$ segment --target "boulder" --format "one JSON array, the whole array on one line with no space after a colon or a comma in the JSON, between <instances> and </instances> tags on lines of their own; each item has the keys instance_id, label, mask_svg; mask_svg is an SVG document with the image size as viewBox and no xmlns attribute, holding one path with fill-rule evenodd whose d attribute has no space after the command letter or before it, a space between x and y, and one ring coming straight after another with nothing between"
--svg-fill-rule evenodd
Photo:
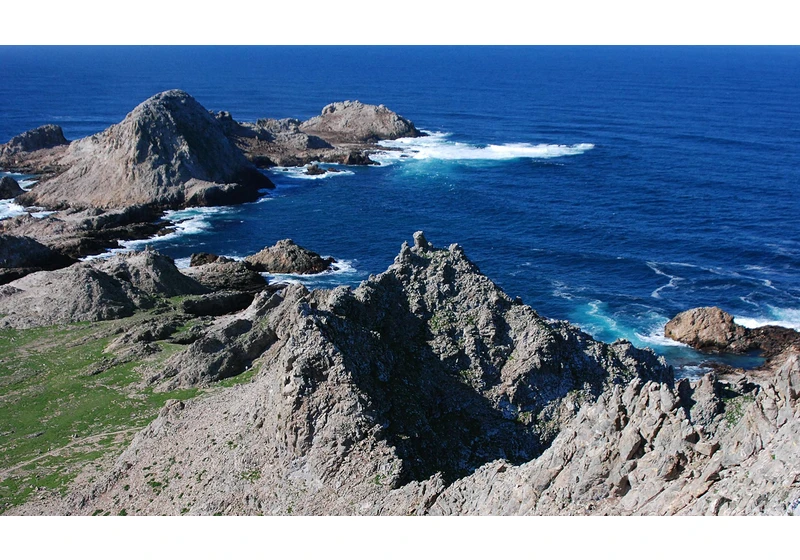
<instances>
[{"instance_id":1,"label":"boulder","mask_svg":"<svg viewBox=\"0 0 800 560\"><path fill-rule=\"evenodd\" d=\"M750 349L746 340L747 331L745 327L735 324L733 316L717 307L701 307L688 310L678 314L665 325L665 336L672 339L698 349L712 351L729 351L734 348L740 351L745 351Z\"/></svg>"},{"instance_id":2,"label":"boulder","mask_svg":"<svg viewBox=\"0 0 800 560\"><path fill-rule=\"evenodd\" d=\"M73 142L59 162L67 170L57 176L39 183L20 199L22 203L53 208L73 207L122 208L135 204L161 208L175 208L190 205L209 205L232 204L256 200L260 189L274 187L270 180L258 171L228 139L216 119L191 96L181 90L171 90L155 95L138 106L120 123L90 137Z\"/></svg>"},{"instance_id":3,"label":"boulder","mask_svg":"<svg viewBox=\"0 0 800 560\"><path fill-rule=\"evenodd\" d=\"M416 137L422 134L414 127L413 123L382 105L371 105L362 103L358 101L345 101L330 104L324 107L321 114L302 123L298 128L303 132L316 135L330 142L336 143L349 142L360 143L404 137Z\"/></svg>"},{"instance_id":4,"label":"boulder","mask_svg":"<svg viewBox=\"0 0 800 560\"><path fill-rule=\"evenodd\" d=\"M217 316L224 315L236 312L246 308L251 304L254 298L254 294L245 292L235 291L221 291L210 294L190 297L185 299L181 302L181 310L185 313L198 316Z\"/></svg>"},{"instance_id":5,"label":"boulder","mask_svg":"<svg viewBox=\"0 0 800 560\"><path fill-rule=\"evenodd\" d=\"M202 294L209 291L195 280L181 273L177 268L173 259L148 248L142 251L136 251L115 255L107 259L98 260L93 264L96 268L109 274L121 282L131 286L137 290L148 295L168 297L191 294Z\"/></svg>"},{"instance_id":6,"label":"boulder","mask_svg":"<svg viewBox=\"0 0 800 560\"><path fill-rule=\"evenodd\" d=\"M14 178L9 176L3 176L0 180L0 199L7 199L14 198L25 192Z\"/></svg>"},{"instance_id":7,"label":"boulder","mask_svg":"<svg viewBox=\"0 0 800 560\"><path fill-rule=\"evenodd\" d=\"M323 258L318 254L296 244L290 239L279 240L274 246L267 247L255 254L245 258L245 262L254 270L261 272L301 274L316 274L329 269L331 264L336 261L332 258Z\"/></svg>"}]
</instances>

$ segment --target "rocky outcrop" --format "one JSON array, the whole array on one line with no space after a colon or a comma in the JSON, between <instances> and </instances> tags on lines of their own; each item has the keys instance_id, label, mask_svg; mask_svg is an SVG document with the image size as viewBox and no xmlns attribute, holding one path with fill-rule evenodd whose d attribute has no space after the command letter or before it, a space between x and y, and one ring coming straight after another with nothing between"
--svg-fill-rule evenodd
<instances>
[{"instance_id":1,"label":"rocky outcrop","mask_svg":"<svg viewBox=\"0 0 800 560\"><path fill-rule=\"evenodd\" d=\"M665 336L688 345L699 350L718 353L723 352L738 354L759 350L765 357L770 358L780 354L793 343L800 343L800 332L780 326L766 326L750 329L735 323L733 316L716 307L702 307L688 310L677 315L665 325Z\"/></svg>"},{"instance_id":2,"label":"rocky outcrop","mask_svg":"<svg viewBox=\"0 0 800 560\"><path fill-rule=\"evenodd\" d=\"M0 180L0 199L7 199L14 198L25 192L14 178L9 176L3 176Z\"/></svg>"},{"instance_id":3,"label":"rocky outcrop","mask_svg":"<svg viewBox=\"0 0 800 560\"><path fill-rule=\"evenodd\" d=\"M73 142L58 163L67 170L57 176L39 183L19 200L24 204L35 204L51 208L123 208L133 205L168 208L239 203L257 199L259 189L273 187L272 183L249 163L238 149L230 143L217 121L191 96L179 90L171 90L156 95L139 105L121 122L96 135Z\"/></svg>"},{"instance_id":4,"label":"rocky outcrop","mask_svg":"<svg viewBox=\"0 0 800 560\"><path fill-rule=\"evenodd\" d=\"M197 253L193 253L190 257L190 267L195 267L217 262L233 262L233 259L226 257L204 252Z\"/></svg>"},{"instance_id":5,"label":"rocky outcrop","mask_svg":"<svg viewBox=\"0 0 800 560\"><path fill-rule=\"evenodd\" d=\"M305 274L316 274L329 269L331 264L336 261L331 258L323 258L318 254L296 244L290 239L279 240L274 246L264 248L256 254L245 257L244 261L252 269L259 272Z\"/></svg>"},{"instance_id":6,"label":"rocky outcrop","mask_svg":"<svg viewBox=\"0 0 800 560\"><path fill-rule=\"evenodd\" d=\"M301 166L314 162L337 163L348 165L373 165L377 163L368 156L375 148L375 142L382 139L393 139L401 137L414 137L422 135L411 122L383 106L368 105L355 101L345 101L331 104L325 107L320 115L304 122L294 119L260 119L254 123L237 123L227 111L214 114L229 139L241 149L252 162L261 167L284 166Z\"/></svg>"},{"instance_id":7,"label":"rocky outcrop","mask_svg":"<svg viewBox=\"0 0 800 560\"><path fill-rule=\"evenodd\" d=\"M411 500L426 514L444 489L486 465L502 460L509 466L533 462L588 405L633 383L640 388L651 382L671 392L672 371L651 352L638 350L622 340L612 345L600 343L566 323L546 321L528 307L508 297L470 262L458 246L437 250L418 233L413 247L406 245L388 271L361 284L360 288L310 292L298 285L274 294L261 293L241 314L220 318L208 332L185 350L173 355L150 381L166 387L206 384L213 379L258 367L254 381L192 401L168 403L158 419L138 435L113 468L90 489L74 496L75 513L125 508L128 513L228 513L365 514L406 509Z\"/></svg>"},{"instance_id":8,"label":"rocky outcrop","mask_svg":"<svg viewBox=\"0 0 800 560\"><path fill-rule=\"evenodd\" d=\"M75 264L59 270L31 274L0 287L0 327L26 328L83 321L99 321L129 316L137 309L146 309L153 306L155 297L169 297L177 295L202 293L208 291L193 280L180 274L171 259L152 251L142 251L116 256L106 261Z\"/></svg>"},{"instance_id":9,"label":"rocky outcrop","mask_svg":"<svg viewBox=\"0 0 800 560\"><path fill-rule=\"evenodd\" d=\"M0 158L4 158L24 152L32 152L69 144L63 134L63 131L60 126L49 124L25 132L19 135L14 137L5 144L0 145Z\"/></svg>"},{"instance_id":10,"label":"rocky outcrop","mask_svg":"<svg viewBox=\"0 0 800 560\"><path fill-rule=\"evenodd\" d=\"M201 265L196 265L182 271L186 275L194 279L207 288L214 291L221 290L232 290L255 293L267 288L267 280L260 274L252 270L242 261L216 261Z\"/></svg>"},{"instance_id":11,"label":"rocky outcrop","mask_svg":"<svg viewBox=\"0 0 800 560\"><path fill-rule=\"evenodd\" d=\"M44 177L51 176L64 170L59 162L69 143L64 137L61 127L54 125L45 125L16 136L7 143L0 145L0 169L10 170L18 172L31 173Z\"/></svg>"},{"instance_id":12,"label":"rocky outcrop","mask_svg":"<svg viewBox=\"0 0 800 560\"><path fill-rule=\"evenodd\" d=\"M374 142L380 140L396 139L402 137L416 137L422 135L411 122L382 105L372 105L364 104L358 101L346 101L329 104L323 108L321 114L302 123L299 128L303 132L316 135L332 143L351 143Z\"/></svg>"},{"instance_id":13,"label":"rocky outcrop","mask_svg":"<svg viewBox=\"0 0 800 560\"><path fill-rule=\"evenodd\" d=\"M44 245L29 237L0 234L0 285L22 277L31 273L43 270L52 270L73 264L75 260Z\"/></svg>"}]
</instances>

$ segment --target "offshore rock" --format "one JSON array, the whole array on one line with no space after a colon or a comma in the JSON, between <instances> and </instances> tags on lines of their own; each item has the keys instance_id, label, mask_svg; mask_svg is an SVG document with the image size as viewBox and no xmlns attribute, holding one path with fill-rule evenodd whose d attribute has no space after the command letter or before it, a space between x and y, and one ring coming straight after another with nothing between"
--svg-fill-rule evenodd
<instances>
[{"instance_id":1,"label":"offshore rock","mask_svg":"<svg viewBox=\"0 0 800 560\"><path fill-rule=\"evenodd\" d=\"M233 262L233 259L226 257L204 252L197 253L193 253L190 257L190 267L195 267L216 262Z\"/></svg>"},{"instance_id":2,"label":"offshore rock","mask_svg":"<svg viewBox=\"0 0 800 560\"><path fill-rule=\"evenodd\" d=\"M272 183L249 163L240 151L229 142L218 123L194 98L181 90L170 90L156 95L139 105L121 122L96 135L73 142L58 162L66 171L50 179L41 182L20 198L20 203L55 208L122 208L134 205L142 205L160 208L175 208L190 205L213 205L239 203L258 199L258 189L273 187Z\"/></svg>"},{"instance_id":3,"label":"offshore rock","mask_svg":"<svg viewBox=\"0 0 800 560\"><path fill-rule=\"evenodd\" d=\"M365 104L358 101L345 101L329 104L323 108L321 114L302 123L299 128L303 132L316 135L332 143L346 143L375 142L379 140L388 140L403 137L418 137L422 134L414 127L413 123L382 105L377 106Z\"/></svg>"},{"instance_id":4,"label":"offshore rock","mask_svg":"<svg viewBox=\"0 0 800 560\"><path fill-rule=\"evenodd\" d=\"M678 314L665 325L665 336L700 350L711 352L745 353L759 349L764 357L771 358L780 354L789 346L800 341L800 332L788 328L770 325L751 329L734 323L734 317L717 307L702 307L688 310Z\"/></svg>"},{"instance_id":5,"label":"offshore rock","mask_svg":"<svg viewBox=\"0 0 800 560\"><path fill-rule=\"evenodd\" d=\"M314 252L297 245L290 239L279 240L274 246L265 248L253 255L248 256L244 260L251 269L261 272L301 274L316 274L329 269L331 264L336 261L332 258L324 258Z\"/></svg>"},{"instance_id":6,"label":"offshore rock","mask_svg":"<svg viewBox=\"0 0 800 560\"><path fill-rule=\"evenodd\" d=\"M9 176L3 176L0 180L0 199L8 199L13 198L25 192L14 178Z\"/></svg>"}]
</instances>

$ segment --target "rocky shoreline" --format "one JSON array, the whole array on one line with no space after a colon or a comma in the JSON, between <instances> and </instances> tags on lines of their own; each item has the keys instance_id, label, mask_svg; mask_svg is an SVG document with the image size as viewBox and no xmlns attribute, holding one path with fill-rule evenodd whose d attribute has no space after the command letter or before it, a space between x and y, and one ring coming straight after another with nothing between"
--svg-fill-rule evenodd
<instances>
[{"instance_id":1,"label":"rocky shoreline","mask_svg":"<svg viewBox=\"0 0 800 560\"><path fill-rule=\"evenodd\" d=\"M606 345L564 321L549 320L495 286L457 244L438 248L417 231L384 273L372 276L358 287L310 291L301 285L270 284L264 273L316 274L334 263L285 239L239 261L205 253L192 255L190 268L179 270L172 259L149 249L81 263L76 258L100 251L126 236L151 235L164 225L153 222L165 209L250 201L272 185L255 165L302 165L314 160L367 165L375 140L421 134L407 120L383 107L350 102L331 104L315 119L236 123L228 113L209 113L187 94L173 89L143 102L120 123L96 135L67 144L59 130L45 126L0 146L0 164L48 175L17 200L58 210L48 218L18 217L0 223L0 339L7 353L0 366L21 388L2 395L9 407L29 393L50 395L56 407L39 396L41 430L23 425L0 434L4 456L29 449L0 470L1 488L20 488L31 464L45 481L54 467L35 462L70 447L74 441L93 442L87 456L104 455L104 464L76 461L76 476L57 489L28 482L30 496L0 503L2 513L21 515L640 515L800 515L800 339L794 330L746 329L716 307L686 311L667 324L666 335L704 350L765 353L766 365L755 370L719 370L696 380L677 380L664 358L622 339ZM67 424L52 436L60 408L82 399L82 389L106 399L114 386L116 397L84 409L96 422ZM39 375L69 376L81 386L66 397L34 382ZM71 341L55 351L57 367L38 362L26 369L17 364L50 347L52 338ZM105 413L144 402L159 403L141 413L145 424L131 424L131 415ZM111 447L100 444L106 435L131 434Z\"/></svg>"},{"instance_id":2,"label":"rocky shoreline","mask_svg":"<svg viewBox=\"0 0 800 560\"><path fill-rule=\"evenodd\" d=\"M0 169L36 175L38 182L30 191L23 192L11 177L3 179L2 190L22 206L55 211L44 218L34 218L29 214L0 221L0 234L27 238L56 252L60 261L98 254L118 246L119 241L142 239L169 232L175 226L162 218L165 210L196 206L216 206L253 202L275 186L257 167L303 166L316 161L349 165L366 165L375 163L369 158L379 140L422 135L411 122L384 107L348 101L327 105L319 116L303 122L292 119L262 119L254 123L236 123L228 112L211 113L184 91L172 90L158 94L140 104L119 123L93 136L71 142L66 140L60 127L48 124L19 135L0 147ZM33 252L22 262L0 267L0 278L14 279L27 272L49 269L49 260L36 259L42 252ZM319 167L309 166L309 173L325 172Z\"/></svg>"}]
</instances>

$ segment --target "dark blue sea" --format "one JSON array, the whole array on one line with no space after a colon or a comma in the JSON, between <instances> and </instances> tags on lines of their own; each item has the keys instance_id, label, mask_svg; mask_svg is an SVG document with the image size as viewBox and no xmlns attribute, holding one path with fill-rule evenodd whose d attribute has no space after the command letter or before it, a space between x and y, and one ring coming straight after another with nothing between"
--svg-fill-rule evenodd
<instances>
[{"instance_id":1,"label":"dark blue sea","mask_svg":"<svg viewBox=\"0 0 800 560\"><path fill-rule=\"evenodd\" d=\"M229 110L237 120L315 116L328 102L349 99L388 106L431 134L426 139L392 143L403 150L380 157L381 165L310 179L291 169L266 171L279 188L257 203L234 207L183 211L170 217L181 222L177 233L148 243L180 260L199 250L240 257L286 237L341 262L340 271L311 279L312 286L354 284L389 267L402 242L420 228L437 247L459 242L482 270L512 296L518 296L545 316L572 321L606 342L621 337L664 353L675 366L695 366L702 357L663 338L663 324L678 311L701 305L720 305L747 326L774 323L800 328L800 47L0 47L0 142L43 123L61 124L69 140L89 135L121 120L134 106L162 89L184 88L209 110Z\"/></svg>"}]
</instances>

